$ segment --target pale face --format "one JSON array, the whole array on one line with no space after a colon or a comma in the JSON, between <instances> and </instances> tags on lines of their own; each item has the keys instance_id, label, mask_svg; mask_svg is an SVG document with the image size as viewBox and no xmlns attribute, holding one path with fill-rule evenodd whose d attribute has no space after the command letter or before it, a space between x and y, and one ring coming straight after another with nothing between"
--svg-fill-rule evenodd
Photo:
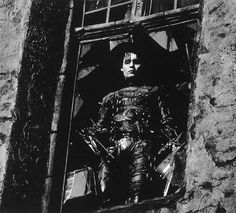
<instances>
[{"instance_id":1,"label":"pale face","mask_svg":"<svg viewBox=\"0 0 236 213\"><path fill-rule=\"evenodd\" d=\"M130 52L126 53L125 54L122 65L121 71L122 71L125 78L127 78L134 77L137 73L138 72L140 67L140 63L138 59L137 54Z\"/></svg>"}]
</instances>

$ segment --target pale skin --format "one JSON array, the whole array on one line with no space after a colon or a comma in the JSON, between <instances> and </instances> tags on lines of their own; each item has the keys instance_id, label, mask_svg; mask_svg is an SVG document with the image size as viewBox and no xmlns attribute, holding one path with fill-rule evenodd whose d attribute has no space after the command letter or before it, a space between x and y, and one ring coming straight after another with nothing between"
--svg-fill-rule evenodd
<instances>
[{"instance_id":1,"label":"pale skin","mask_svg":"<svg viewBox=\"0 0 236 213\"><path fill-rule=\"evenodd\" d=\"M124 57L121 70L122 71L125 78L135 77L135 76L139 70L140 66L141 66L139 61L138 58L137 54L131 52L127 52Z\"/></svg>"}]
</instances>

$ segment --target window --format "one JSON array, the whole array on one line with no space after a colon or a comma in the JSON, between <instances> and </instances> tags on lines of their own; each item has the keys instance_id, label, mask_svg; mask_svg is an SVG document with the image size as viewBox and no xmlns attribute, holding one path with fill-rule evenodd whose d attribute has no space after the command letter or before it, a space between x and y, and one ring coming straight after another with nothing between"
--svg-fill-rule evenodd
<instances>
[{"instance_id":1,"label":"window","mask_svg":"<svg viewBox=\"0 0 236 213\"><path fill-rule=\"evenodd\" d=\"M93 124L98 118L99 103L105 95L119 88L119 77L116 73L112 71L111 66L117 66L112 62L107 60L113 53L117 46L123 42L131 41L135 40L139 47L152 52L147 60L152 65L149 65L149 70L159 70L159 81L165 82L175 88L176 92L172 94L173 110L179 127L184 130L187 120L187 116L189 84L191 76L191 62L193 49L197 27L197 19L198 5L196 0L172 0L168 1L156 0L85 0L82 5L80 1L75 1L74 21L76 26L75 31L79 45L78 52L78 63L75 72L75 79L73 111L71 120L72 124L70 142L66 172L65 193L62 211L65 213L75 209L78 210L89 210L104 207L100 202L99 192L97 178L97 169L99 166L99 158L95 153L96 151L81 136L78 130L86 126ZM170 61L160 65L156 62L158 58L157 50L155 46L160 46L170 53ZM146 49L147 45L151 44L150 49ZM173 69L166 68L171 65ZM81 12L79 17L77 10Z\"/></svg>"},{"instance_id":2,"label":"window","mask_svg":"<svg viewBox=\"0 0 236 213\"><path fill-rule=\"evenodd\" d=\"M133 3L133 1L122 0L112 1L108 0L110 1L84 1L84 10L83 21L82 26L86 26L101 23L108 23L108 22L120 20L125 19L129 19L131 16L131 11Z\"/></svg>"},{"instance_id":3,"label":"window","mask_svg":"<svg viewBox=\"0 0 236 213\"><path fill-rule=\"evenodd\" d=\"M171 10L183 7L193 5L198 3L198 0L84 0L83 7L82 23L80 24L83 26L93 25L103 23L107 23L115 21L124 20L131 20L136 17L140 17L147 16L160 12Z\"/></svg>"}]
</instances>

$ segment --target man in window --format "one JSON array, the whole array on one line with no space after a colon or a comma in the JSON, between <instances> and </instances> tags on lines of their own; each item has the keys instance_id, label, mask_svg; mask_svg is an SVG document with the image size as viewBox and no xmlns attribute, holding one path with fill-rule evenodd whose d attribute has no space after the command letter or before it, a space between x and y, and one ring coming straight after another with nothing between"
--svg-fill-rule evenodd
<instances>
[{"instance_id":1,"label":"man in window","mask_svg":"<svg viewBox=\"0 0 236 213\"><path fill-rule=\"evenodd\" d=\"M125 203L137 203L142 200L159 196L163 196L166 192L166 180L162 177L167 175L173 165L169 164L164 170L160 171L160 165L164 158L179 146L178 141L180 134L174 117L171 113L168 88L163 85L155 85L156 82L150 79L145 68L142 50L138 49L132 42L121 43L118 48L122 60L117 59L120 63L120 69L123 79L121 88L108 94L103 98L99 112L98 121L91 127L86 130L94 135L90 138L94 143L91 145L106 155L101 155L101 162L98 169L98 183L101 193L102 200L110 204ZM94 137L96 140L91 139Z\"/></svg>"}]
</instances>

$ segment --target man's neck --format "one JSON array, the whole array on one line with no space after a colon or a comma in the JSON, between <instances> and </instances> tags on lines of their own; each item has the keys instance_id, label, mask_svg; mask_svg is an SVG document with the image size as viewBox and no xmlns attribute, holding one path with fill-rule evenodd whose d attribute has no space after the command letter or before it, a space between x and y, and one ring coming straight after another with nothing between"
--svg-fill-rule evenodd
<instances>
[{"instance_id":1,"label":"man's neck","mask_svg":"<svg viewBox=\"0 0 236 213\"><path fill-rule=\"evenodd\" d=\"M126 86L140 86L140 84L139 80L135 77L128 77L130 78L125 78L125 82Z\"/></svg>"}]
</instances>

